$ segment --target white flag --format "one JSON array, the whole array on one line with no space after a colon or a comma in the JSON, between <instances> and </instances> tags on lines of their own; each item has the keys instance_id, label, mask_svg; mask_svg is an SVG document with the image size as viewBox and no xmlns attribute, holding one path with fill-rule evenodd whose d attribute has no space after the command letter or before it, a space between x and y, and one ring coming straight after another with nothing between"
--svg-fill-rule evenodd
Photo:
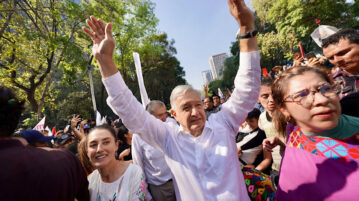
<instances>
[{"instance_id":1,"label":"white flag","mask_svg":"<svg viewBox=\"0 0 359 201\"><path fill-rule=\"evenodd\" d=\"M145 108L150 101L150 99L148 97L144 83L142 72L142 71L139 54L135 52L133 52L133 55L136 69L136 73L137 75L140 92L142 104L144 108Z\"/></svg>"},{"instance_id":2,"label":"white flag","mask_svg":"<svg viewBox=\"0 0 359 201\"><path fill-rule=\"evenodd\" d=\"M102 124L102 120L101 115L97 110L96 117L96 126L98 126Z\"/></svg>"},{"instance_id":3,"label":"white flag","mask_svg":"<svg viewBox=\"0 0 359 201\"><path fill-rule=\"evenodd\" d=\"M222 92L220 88L218 88L218 94L221 99L223 99L223 97L224 97Z\"/></svg>"},{"instance_id":4,"label":"white flag","mask_svg":"<svg viewBox=\"0 0 359 201\"><path fill-rule=\"evenodd\" d=\"M45 121L45 117L32 129L35 130L39 131L44 130Z\"/></svg>"},{"instance_id":5,"label":"white flag","mask_svg":"<svg viewBox=\"0 0 359 201\"><path fill-rule=\"evenodd\" d=\"M311 35L312 38L316 43L319 47L322 47L322 40L334 34L339 31L336 27L325 25L319 25L319 27L313 31L313 33Z\"/></svg>"},{"instance_id":6,"label":"white flag","mask_svg":"<svg viewBox=\"0 0 359 201\"><path fill-rule=\"evenodd\" d=\"M106 124L107 124L107 119L106 121L107 116L106 116L102 118L101 121L101 125Z\"/></svg>"},{"instance_id":7,"label":"white flag","mask_svg":"<svg viewBox=\"0 0 359 201\"><path fill-rule=\"evenodd\" d=\"M50 130L48 126L46 126L45 130L49 131L48 132L48 136L52 136L53 135L51 130Z\"/></svg>"}]
</instances>

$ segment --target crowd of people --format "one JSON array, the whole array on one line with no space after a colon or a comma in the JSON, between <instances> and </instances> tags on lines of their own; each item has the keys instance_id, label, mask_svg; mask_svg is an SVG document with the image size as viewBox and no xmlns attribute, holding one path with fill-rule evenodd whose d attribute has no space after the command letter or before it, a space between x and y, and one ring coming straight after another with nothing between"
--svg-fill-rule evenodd
<instances>
[{"instance_id":1,"label":"crowd of people","mask_svg":"<svg viewBox=\"0 0 359 201\"><path fill-rule=\"evenodd\" d=\"M18 99L12 90L0 85L0 159L3 163L0 173L1 200L47 200L136 201L140 200L155 201L193 201L216 200L220 201L275 200L285 201L332 200L358 200L359 194L356 186L359 182L359 120L358 116L359 30L344 29L323 40L323 57L294 55L293 66L276 66L269 76L262 76L253 13L242 0L228 0L230 12L239 25L240 67L236 75L233 91L228 90L229 99L223 100L217 95L201 97L200 93L188 85L180 85L174 88L170 97L170 113L162 101L153 100L144 108L125 84L113 60L115 42L111 30L112 25L92 16L86 22L89 27L82 30L93 40L93 54L99 67L104 84L109 96L107 102L119 119L102 125L94 125L74 114L70 126L52 136L36 130L16 130L25 105L24 101Z\"/></svg>"}]
</instances>

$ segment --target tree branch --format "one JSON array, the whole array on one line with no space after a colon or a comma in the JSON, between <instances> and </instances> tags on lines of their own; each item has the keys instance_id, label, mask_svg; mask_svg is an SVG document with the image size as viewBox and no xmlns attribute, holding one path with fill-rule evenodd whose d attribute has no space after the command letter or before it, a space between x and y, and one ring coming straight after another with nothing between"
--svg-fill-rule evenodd
<instances>
[{"instance_id":1,"label":"tree branch","mask_svg":"<svg viewBox=\"0 0 359 201\"><path fill-rule=\"evenodd\" d=\"M45 22L42 18L37 12L27 1L28 0L23 0L25 3L35 15L38 19L39 18L45 29L48 34L49 32L48 28Z\"/></svg>"}]
</instances>

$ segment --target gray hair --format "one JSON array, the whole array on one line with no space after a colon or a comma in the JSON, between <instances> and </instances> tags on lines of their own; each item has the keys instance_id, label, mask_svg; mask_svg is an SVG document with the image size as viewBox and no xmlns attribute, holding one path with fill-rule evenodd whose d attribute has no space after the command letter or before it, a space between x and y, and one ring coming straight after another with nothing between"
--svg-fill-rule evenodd
<instances>
[{"instance_id":1,"label":"gray hair","mask_svg":"<svg viewBox=\"0 0 359 201\"><path fill-rule=\"evenodd\" d=\"M157 100L153 100L149 102L146 107L146 112L147 110L150 114L154 114L156 109L161 106L161 107L165 107L166 108L165 104L161 101Z\"/></svg>"},{"instance_id":2,"label":"gray hair","mask_svg":"<svg viewBox=\"0 0 359 201\"><path fill-rule=\"evenodd\" d=\"M177 85L172 91L170 96L170 100L171 108L174 110L176 110L175 104L176 100L178 97L183 95L188 91L192 91L196 93L200 96L202 95L197 91L190 85Z\"/></svg>"}]
</instances>

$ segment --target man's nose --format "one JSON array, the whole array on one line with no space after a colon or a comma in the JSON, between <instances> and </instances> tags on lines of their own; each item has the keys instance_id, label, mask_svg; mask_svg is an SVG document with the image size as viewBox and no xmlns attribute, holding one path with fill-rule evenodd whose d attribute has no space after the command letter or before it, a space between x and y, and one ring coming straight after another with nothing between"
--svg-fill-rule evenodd
<instances>
[{"instance_id":1,"label":"man's nose","mask_svg":"<svg viewBox=\"0 0 359 201\"><path fill-rule=\"evenodd\" d=\"M192 116L196 116L198 114L198 110L195 106L193 109L192 107L191 114Z\"/></svg>"}]
</instances>

